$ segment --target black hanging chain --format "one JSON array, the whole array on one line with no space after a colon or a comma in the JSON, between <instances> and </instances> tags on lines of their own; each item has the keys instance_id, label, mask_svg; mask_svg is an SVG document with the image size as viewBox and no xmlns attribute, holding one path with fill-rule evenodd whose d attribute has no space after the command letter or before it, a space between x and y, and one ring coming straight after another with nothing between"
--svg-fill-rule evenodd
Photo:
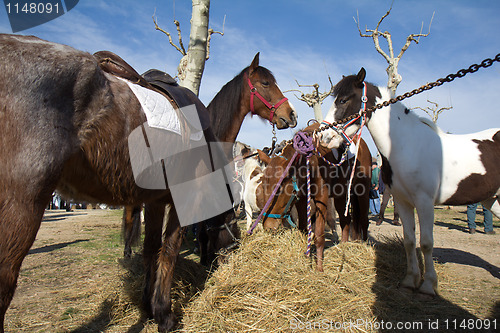
<instances>
[{"instance_id":1,"label":"black hanging chain","mask_svg":"<svg viewBox=\"0 0 500 333\"><path fill-rule=\"evenodd\" d=\"M479 64L474 64L466 69L460 69L456 74L450 74L443 78L440 78L433 82L428 83L418 88L376 105L367 109L364 113L370 113L382 108L403 100L446 83L451 82L457 78L461 78L470 73L475 73L481 68L487 68L493 65L494 62L500 62L500 53L493 59L488 58L484 60ZM314 131L315 134L325 130L330 129L337 125L345 123L359 116L357 113L340 120L332 122L332 123L321 127Z\"/></svg>"}]
</instances>

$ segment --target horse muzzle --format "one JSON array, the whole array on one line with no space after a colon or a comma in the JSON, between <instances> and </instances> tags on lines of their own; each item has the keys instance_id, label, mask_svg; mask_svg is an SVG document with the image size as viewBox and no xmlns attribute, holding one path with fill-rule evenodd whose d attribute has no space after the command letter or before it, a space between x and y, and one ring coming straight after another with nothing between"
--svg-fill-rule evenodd
<instances>
[{"instance_id":1,"label":"horse muzzle","mask_svg":"<svg viewBox=\"0 0 500 333\"><path fill-rule=\"evenodd\" d=\"M278 129L282 129L293 128L297 126L297 116L295 110L292 109L287 117L275 115L275 123Z\"/></svg>"},{"instance_id":2,"label":"horse muzzle","mask_svg":"<svg viewBox=\"0 0 500 333\"><path fill-rule=\"evenodd\" d=\"M335 130L331 129L327 129L317 134L319 144L324 147L328 149L335 149L340 147L344 140L343 140L342 136L338 134Z\"/></svg>"}]
</instances>

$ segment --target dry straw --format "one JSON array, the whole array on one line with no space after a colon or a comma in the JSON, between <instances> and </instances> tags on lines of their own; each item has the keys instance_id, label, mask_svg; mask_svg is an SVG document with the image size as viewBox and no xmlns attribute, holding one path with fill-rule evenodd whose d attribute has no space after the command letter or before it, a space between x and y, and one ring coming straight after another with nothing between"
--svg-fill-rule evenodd
<instances>
[{"instance_id":1,"label":"dry straw","mask_svg":"<svg viewBox=\"0 0 500 333\"><path fill-rule=\"evenodd\" d=\"M355 242L339 244L325 250L324 272L316 272L314 261L303 256L306 245L305 236L296 230L283 230L276 234L260 232L243 240L240 248L208 280L204 290L185 306L181 328L183 332L366 332L392 331L380 326L386 322L410 324L419 323L425 331L433 320L440 320L470 317L469 313L440 297L432 299L419 299L418 294L398 288L399 281L403 278L406 270L406 262L403 241L399 236L385 237L374 245ZM446 273L444 265L436 264L439 279L448 288L454 287Z\"/></svg>"},{"instance_id":2,"label":"dry straw","mask_svg":"<svg viewBox=\"0 0 500 333\"><path fill-rule=\"evenodd\" d=\"M243 240L241 247L230 259L228 263L219 268L208 281L204 291L185 308L183 331L190 332L265 332L287 331L296 328L316 325L317 330L324 330L325 326L362 319L369 322L376 320L371 309L376 297L370 290L376 279L375 258L374 248L361 243L349 243L329 248L325 252L324 273L316 272L310 259L305 257L306 239L301 233L294 230L284 230L275 235L260 232Z\"/></svg>"}]
</instances>

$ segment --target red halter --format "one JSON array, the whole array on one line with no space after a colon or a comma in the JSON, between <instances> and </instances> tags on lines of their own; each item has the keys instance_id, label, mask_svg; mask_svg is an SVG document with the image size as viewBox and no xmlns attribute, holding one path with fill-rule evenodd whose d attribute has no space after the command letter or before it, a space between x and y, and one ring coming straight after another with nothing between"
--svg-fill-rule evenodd
<instances>
[{"instance_id":1,"label":"red halter","mask_svg":"<svg viewBox=\"0 0 500 333\"><path fill-rule=\"evenodd\" d=\"M272 124L272 120L274 116L274 114L277 108L289 99L285 97L275 104L271 104L266 100L262 97L262 96L252 84L249 77L247 76L248 85L249 85L251 93L250 102L250 110L253 116L254 113L255 115L254 102L254 96L255 96L260 99L265 106L271 111L269 120Z\"/></svg>"}]
</instances>

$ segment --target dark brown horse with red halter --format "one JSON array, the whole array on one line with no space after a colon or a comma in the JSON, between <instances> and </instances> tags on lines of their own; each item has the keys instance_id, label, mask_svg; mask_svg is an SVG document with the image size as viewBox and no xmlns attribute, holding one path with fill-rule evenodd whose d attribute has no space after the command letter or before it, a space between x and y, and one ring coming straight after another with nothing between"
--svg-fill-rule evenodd
<instances>
[{"instance_id":1,"label":"dark brown horse with red halter","mask_svg":"<svg viewBox=\"0 0 500 333\"><path fill-rule=\"evenodd\" d=\"M297 116L295 111L281 92L272 73L267 69L259 65L259 53L257 53L250 66L245 68L222 88L207 107L210 117L210 124L213 132L223 143L231 143L226 147L231 147L235 141L245 117L249 114L268 120L279 129L294 128L297 123ZM138 241L140 234L140 208L134 207L125 207L123 222L123 228L125 245L124 256L130 257L132 244ZM202 238L201 254L203 263L210 263L220 246L212 246L218 242L212 235L224 237L218 233L210 233L210 244L205 245ZM221 228L222 233L237 233L240 231L235 227L229 231L226 225ZM228 159L232 158L232 150L227 152ZM209 235L203 232L202 237ZM216 229L221 226L216 225Z\"/></svg>"},{"instance_id":2,"label":"dark brown horse with red halter","mask_svg":"<svg viewBox=\"0 0 500 333\"><path fill-rule=\"evenodd\" d=\"M174 268L181 243L181 225L173 199L173 192L167 188L149 189L138 186L131 164L132 152L129 147L129 139L133 133L150 131L144 111L129 82L103 71L92 55L66 46L49 42L33 37L0 35L0 157L0 249L0 332L3 332L4 317L14 293L21 264L35 238L46 206L56 188L62 193L79 200L107 203L113 205L138 205L145 202L145 233L144 260L146 268L146 280L143 300L145 311L156 320L160 332L170 330L176 323L171 309L170 290ZM179 122L184 134L167 134L163 147L169 149L184 145L191 128L178 113ZM212 172L211 158L207 157L198 161L192 171L182 170L184 176L193 179L200 176L199 171ZM209 118L196 96L186 89L185 96L191 98L200 119ZM202 133L207 142L216 143L217 139L210 128L203 126ZM162 231L165 208L168 204L170 208L164 231ZM132 76L142 86L150 88L134 71ZM199 202L192 202L192 207L196 208ZM162 160L166 168L169 163Z\"/></svg>"},{"instance_id":3,"label":"dark brown horse with red halter","mask_svg":"<svg viewBox=\"0 0 500 333\"><path fill-rule=\"evenodd\" d=\"M271 158L260 151L259 156L267 166L264 171L261 184L257 189L258 204L262 209L271 196L273 190L278 184L280 178L284 177L275 196L270 203L269 208L263 212L263 224L265 229L276 229L284 223L294 226L289 214L291 206L295 203L299 216L299 229L304 231L308 230L307 201L308 194L306 174L310 172L312 216L315 220L314 231L317 260L316 270L323 271L323 254L325 242L325 221L327 217L327 203L330 196L334 197L335 207L339 215L342 232L341 241L347 242L350 234L352 240L367 239L370 179L371 175L371 155L365 142L361 139L351 187L348 189L355 157L348 159L338 166L332 166L331 163L338 164L345 148L334 152L320 146L315 153L309 157L309 172L307 169L305 156L299 155L294 159L296 150L292 144L286 145L281 155ZM345 214L349 190L351 193L350 202L352 209ZM314 124L303 130L309 133L318 128L319 124Z\"/></svg>"}]
</instances>

